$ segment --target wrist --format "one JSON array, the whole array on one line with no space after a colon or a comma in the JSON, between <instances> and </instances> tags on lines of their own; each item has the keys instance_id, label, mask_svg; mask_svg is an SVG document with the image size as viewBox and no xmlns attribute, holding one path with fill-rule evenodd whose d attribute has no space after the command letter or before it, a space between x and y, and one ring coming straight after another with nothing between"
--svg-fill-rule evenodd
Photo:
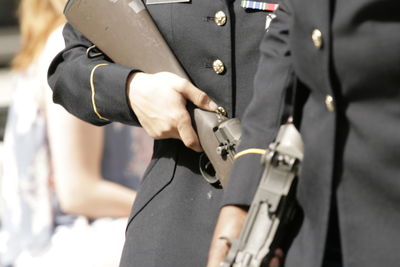
<instances>
[{"instance_id":1,"label":"wrist","mask_svg":"<svg viewBox=\"0 0 400 267\"><path fill-rule=\"evenodd\" d=\"M128 105L132 112L133 112L132 104L132 99L133 85L135 82L135 78L139 75L143 74L143 72L136 70L134 70L128 75L126 83L126 97Z\"/></svg>"}]
</instances>

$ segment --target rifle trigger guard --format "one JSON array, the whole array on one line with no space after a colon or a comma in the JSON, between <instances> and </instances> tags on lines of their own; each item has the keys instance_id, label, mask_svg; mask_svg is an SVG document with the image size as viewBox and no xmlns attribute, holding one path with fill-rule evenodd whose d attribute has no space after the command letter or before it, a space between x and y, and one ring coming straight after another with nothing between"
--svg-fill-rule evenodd
<instances>
[{"instance_id":1,"label":"rifle trigger guard","mask_svg":"<svg viewBox=\"0 0 400 267\"><path fill-rule=\"evenodd\" d=\"M222 188L219 178L216 175L216 173L213 166L212 165L205 153L200 154L199 165L200 172L205 180L212 185L218 188Z\"/></svg>"}]
</instances>

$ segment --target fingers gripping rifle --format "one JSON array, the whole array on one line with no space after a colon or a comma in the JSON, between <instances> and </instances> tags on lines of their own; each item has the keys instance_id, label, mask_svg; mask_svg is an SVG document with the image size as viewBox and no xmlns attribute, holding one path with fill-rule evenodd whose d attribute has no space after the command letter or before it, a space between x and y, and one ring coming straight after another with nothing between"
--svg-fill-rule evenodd
<instances>
[{"instance_id":1,"label":"fingers gripping rifle","mask_svg":"<svg viewBox=\"0 0 400 267\"><path fill-rule=\"evenodd\" d=\"M231 247L225 260L221 265L224 267L253 267L264 266L269 260L276 248L282 248L290 231L301 214L295 198L296 177L303 157L303 143L300 135L293 124L283 124L280 129L276 140L269 147L269 151L262 157L262 163L265 167L259 186L249 210L249 213L244 226L240 235L239 240L227 240L231 242Z\"/></svg>"}]
</instances>

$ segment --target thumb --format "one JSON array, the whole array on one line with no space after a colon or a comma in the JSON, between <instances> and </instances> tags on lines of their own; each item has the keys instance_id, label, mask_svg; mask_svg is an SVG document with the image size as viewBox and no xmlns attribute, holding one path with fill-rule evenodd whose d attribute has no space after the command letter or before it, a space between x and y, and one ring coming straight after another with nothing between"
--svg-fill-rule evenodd
<instances>
[{"instance_id":1,"label":"thumb","mask_svg":"<svg viewBox=\"0 0 400 267\"><path fill-rule=\"evenodd\" d=\"M181 93L186 99L190 100L193 104L202 109L210 111L215 111L218 107L218 105L203 91L202 91L193 85L193 84L189 83L189 85L183 87Z\"/></svg>"}]
</instances>

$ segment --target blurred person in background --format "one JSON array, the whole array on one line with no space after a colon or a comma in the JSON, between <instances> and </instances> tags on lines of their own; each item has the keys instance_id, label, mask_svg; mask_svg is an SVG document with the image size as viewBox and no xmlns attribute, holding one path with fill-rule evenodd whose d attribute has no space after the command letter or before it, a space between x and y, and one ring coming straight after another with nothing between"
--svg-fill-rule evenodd
<instances>
[{"instance_id":1,"label":"blurred person in background","mask_svg":"<svg viewBox=\"0 0 400 267\"><path fill-rule=\"evenodd\" d=\"M19 10L19 15L22 45L20 51L14 59L13 68L16 73L15 91L7 122L4 144L5 148L4 173L0 194L4 211L1 218L2 226L0 233L0 265L7 266L118 266L124 240L124 232L126 223L142 174L150 159L152 147L152 139L140 128L114 123L102 128L87 124L67 113L61 106L53 104L51 98L51 91L47 84L47 70L50 62L64 47L62 28L65 22L62 12L66 0L21 0Z\"/></svg>"}]
</instances>

